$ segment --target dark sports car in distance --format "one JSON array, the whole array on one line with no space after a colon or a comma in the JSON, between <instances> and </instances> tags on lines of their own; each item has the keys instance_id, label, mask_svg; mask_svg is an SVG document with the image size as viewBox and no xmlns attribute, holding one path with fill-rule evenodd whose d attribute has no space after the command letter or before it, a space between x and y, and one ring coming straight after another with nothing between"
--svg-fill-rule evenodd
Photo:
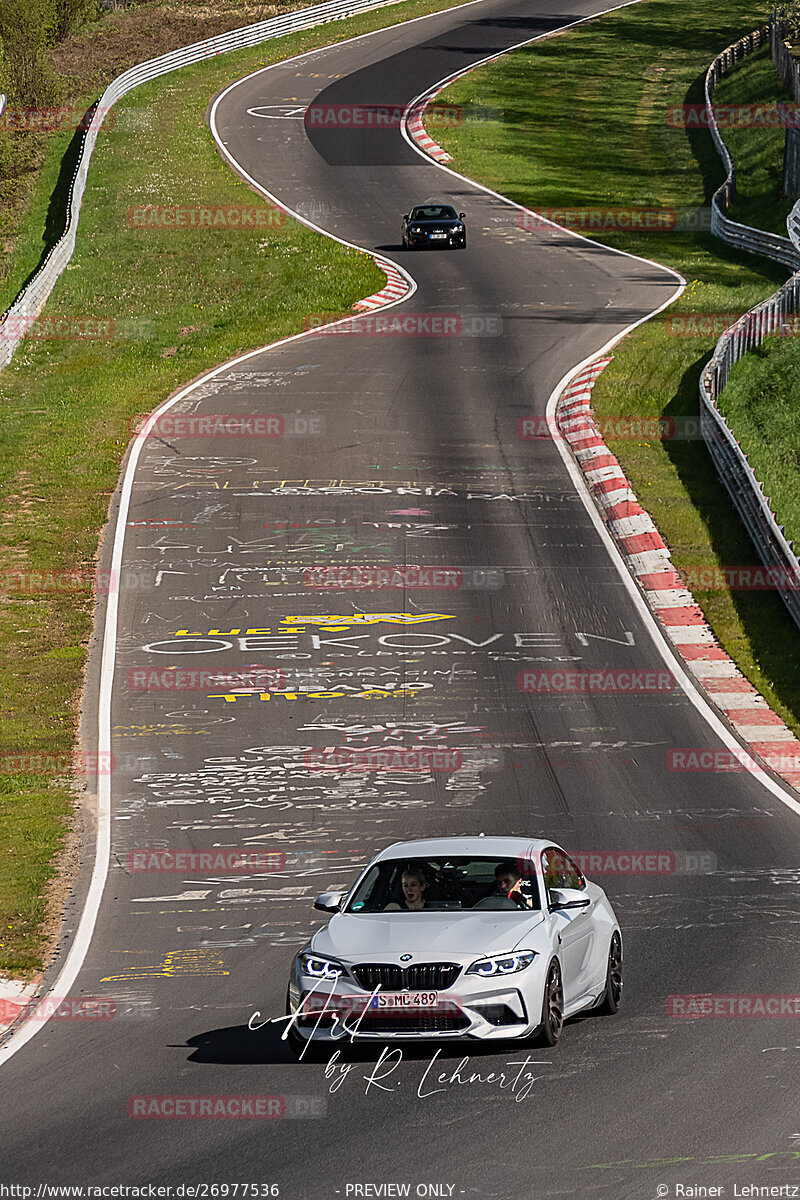
<instances>
[{"instance_id":1,"label":"dark sports car in distance","mask_svg":"<svg viewBox=\"0 0 800 1200\"><path fill-rule=\"evenodd\" d=\"M467 240L466 227L464 223L465 213L457 213L453 207L447 204L435 203L427 203L413 207L410 212L403 215L402 226L402 240L404 249L413 249L430 246L465 248Z\"/></svg>"}]
</instances>

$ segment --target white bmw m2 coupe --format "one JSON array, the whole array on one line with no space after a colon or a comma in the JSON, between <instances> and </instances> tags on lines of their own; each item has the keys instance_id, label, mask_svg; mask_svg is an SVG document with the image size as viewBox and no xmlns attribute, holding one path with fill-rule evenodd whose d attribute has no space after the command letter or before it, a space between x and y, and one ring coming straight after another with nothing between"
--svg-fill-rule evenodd
<instances>
[{"instance_id":1,"label":"white bmw m2 coupe","mask_svg":"<svg viewBox=\"0 0 800 1200\"><path fill-rule=\"evenodd\" d=\"M348 892L327 892L316 898L315 908L335 914L294 960L287 995L287 1037L295 1052L348 1040L528 1039L551 1047L558 1041L564 1020L584 1010L616 1013L622 993L622 939L616 916L603 890L585 877L563 848L548 840L481 836L399 842L382 851L366 868Z\"/></svg>"}]
</instances>

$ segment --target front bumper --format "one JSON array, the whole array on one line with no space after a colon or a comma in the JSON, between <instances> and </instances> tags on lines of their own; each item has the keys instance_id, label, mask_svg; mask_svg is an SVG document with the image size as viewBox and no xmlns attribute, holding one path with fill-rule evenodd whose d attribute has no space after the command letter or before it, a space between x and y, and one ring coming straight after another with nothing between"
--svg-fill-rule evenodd
<instances>
[{"instance_id":1,"label":"front bumper","mask_svg":"<svg viewBox=\"0 0 800 1200\"><path fill-rule=\"evenodd\" d=\"M433 248L440 247L459 247L465 245L466 235L464 231L455 231L442 238L436 238L426 233L418 234L407 233L407 239L409 246L416 248L429 247Z\"/></svg>"},{"instance_id":2,"label":"front bumper","mask_svg":"<svg viewBox=\"0 0 800 1200\"><path fill-rule=\"evenodd\" d=\"M529 967L511 977L500 977L495 980L461 974L451 988L438 994L436 1007L405 1010L366 1008L371 996L349 980L339 979L334 987L298 973L289 986L289 1008L297 1017L294 1027L299 1037L310 1041L335 1043L344 1038L355 1040L399 1040L417 1041L468 1038L484 1040L520 1038L530 1035L540 1023L544 982L538 957Z\"/></svg>"}]
</instances>

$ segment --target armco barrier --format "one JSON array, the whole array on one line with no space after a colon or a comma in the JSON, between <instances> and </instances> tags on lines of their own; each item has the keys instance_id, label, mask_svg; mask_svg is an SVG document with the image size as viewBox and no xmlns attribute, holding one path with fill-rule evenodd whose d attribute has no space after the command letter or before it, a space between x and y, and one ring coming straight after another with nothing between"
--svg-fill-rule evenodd
<instances>
[{"instance_id":1,"label":"armco barrier","mask_svg":"<svg viewBox=\"0 0 800 1200\"><path fill-rule=\"evenodd\" d=\"M790 239L795 247L800 251L800 201L799 199L791 211L787 220L787 228Z\"/></svg>"},{"instance_id":2,"label":"armco barrier","mask_svg":"<svg viewBox=\"0 0 800 1200\"><path fill-rule=\"evenodd\" d=\"M792 277L777 293L749 312L741 323L741 331L735 325L724 333L702 375L700 383L702 433L716 468L746 528L763 563L769 567L778 566L783 569L779 577L788 581L800 578L800 562L771 509L769 500L717 405L718 398L726 384L733 365L750 349L761 342L767 333L777 333L784 320L800 310L800 272ZM795 621L800 626L800 593L796 586L778 590Z\"/></svg>"},{"instance_id":3,"label":"armco barrier","mask_svg":"<svg viewBox=\"0 0 800 1200\"><path fill-rule=\"evenodd\" d=\"M723 333L700 379L701 427L710 455L764 565L786 568L780 578L798 579L800 563L777 520L747 458L719 410L717 402L735 363L768 335L781 332L788 319L800 311L800 218L800 202L793 210L787 223L791 240L730 221L725 212L735 194L735 166L719 131L711 103L715 84L740 59L766 43L769 29L765 27L745 36L714 59L706 74L705 92L710 132L727 171L726 180L712 197L711 231L736 247L766 256L796 272L784 286ZM800 590L789 587L778 590L795 622L800 626Z\"/></svg>"},{"instance_id":4,"label":"armco barrier","mask_svg":"<svg viewBox=\"0 0 800 1200\"><path fill-rule=\"evenodd\" d=\"M800 253L786 238L750 227L731 220L725 214L736 193L735 167L728 150L720 134L712 106L713 93L718 81L736 63L766 43L769 38L769 26L764 26L743 37L715 58L708 69L705 80L705 98L709 130L727 172L725 180L712 197L711 231L733 246L754 253L764 255L794 271L800 270Z\"/></svg>"},{"instance_id":5,"label":"armco barrier","mask_svg":"<svg viewBox=\"0 0 800 1200\"><path fill-rule=\"evenodd\" d=\"M74 251L79 216L91 157L104 115L125 95L140 85L172 71L233 50L254 46L268 40L399 2L399 0L329 0L329 2L302 9L213 37L134 66L116 78L87 113L87 128L83 136L80 153L68 196L65 230L48 254L35 274L0 320L0 369L9 362L31 321L38 315ZM9 328L4 336L3 327L7 322Z\"/></svg>"},{"instance_id":6,"label":"armco barrier","mask_svg":"<svg viewBox=\"0 0 800 1200\"><path fill-rule=\"evenodd\" d=\"M785 38L789 28L786 21L774 15L769 28L772 60L779 75L785 87L793 96L796 103L800 103L800 65L791 53Z\"/></svg>"}]
</instances>

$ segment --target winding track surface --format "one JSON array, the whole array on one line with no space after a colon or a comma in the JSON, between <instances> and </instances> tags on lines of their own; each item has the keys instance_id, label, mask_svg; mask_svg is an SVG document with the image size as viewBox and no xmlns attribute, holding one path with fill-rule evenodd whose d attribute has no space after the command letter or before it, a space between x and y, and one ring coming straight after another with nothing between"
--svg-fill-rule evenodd
<instances>
[{"instance_id":1,"label":"winding track surface","mask_svg":"<svg viewBox=\"0 0 800 1200\"><path fill-rule=\"evenodd\" d=\"M149 585L122 595L113 717L115 753L113 859L97 927L76 991L116 998L116 1020L85 1025L51 1021L3 1066L2 1177L20 1182L277 1181L282 1196L323 1200L363 1181L454 1184L454 1196L651 1196L657 1183L789 1183L796 1175L798 1040L789 1021L674 1021L665 1014L670 993L789 993L796 987L798 819L751 776L673 775L664 764L669 748L721 744L685 694L557 698L519 693L516 674L525 666L663 666L663 659L552 443L518 441L516 419L544 411L550 392L571 367L671 296L675 279L660 269L557 233L523 233L511 207L438 171L392 132L306 134L302 121L248 115L250 107L320 103L404 103L458 67L593 11L492 0L306 56L249 78L225 94L215 116L228 154L283 202L344 239L395 252L400 212L421 198L448 193L469 218L468 252L400 256L420 288L397 312L499 314L502 337L301 339L251 357L188 396L178 407L202 413L315 412L327 422L324 438L232 441L149 440L135 475L124 559ZM627 939L625 1010L616 1018L573 1021L556 1053L536 1053L538 1082L524 1101L491 1085L451 1086L425 1099L415 1093L431 1052L411 1051L380 1092L363 1081L378 1052L368 1052L332 1095L319 1064L294 1064L275 1031L247 1032L250 1012L282 1013L289 959L317 922L309 898L352 875L373 851L397 838L479 831L550 834L575 850L683 850L715 853L715 873L605 880ZM129 690L126 672L147 663L238 669L254 663L319 672L320 689L380 689L324 699L172 697ZM303 768L303 746L339 745L357 735L365 746L410 742L461 748L470 770L415 778L323 779ZM304 566L378 562L490 568L503 573L503 587L479 590L317 594L304 586ZM126 1114L130 1095L263 1093L322 1098L328 1115L312 1121L132 1121ZM286 873L248 879L129 874L125 856L136 847L272 846L288 852ZM365 613L445 614L446 619L328 631L309 621L292 633L284 618ZM446 1048L442 1062L490 1072L525 1054L470 1045ZM237 633L198 642L175 631L270 630L242 646Z\"/></svg>"}]
</instances>

